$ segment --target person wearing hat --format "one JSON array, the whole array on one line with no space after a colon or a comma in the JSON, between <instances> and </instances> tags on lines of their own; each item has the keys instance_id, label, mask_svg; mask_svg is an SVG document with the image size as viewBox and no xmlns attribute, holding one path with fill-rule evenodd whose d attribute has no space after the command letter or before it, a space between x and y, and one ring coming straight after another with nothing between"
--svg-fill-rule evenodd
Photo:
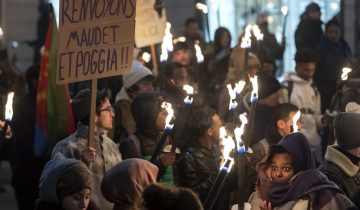
<instances>
[{"instance_id":1,"label":"person wearing hat","mask_svg":"<svg viewBox=\"0 0 360 210\"><path fill-rule=\"evenodd\" d=\"M295 73L290 73L285 76L282 84L287 88L287 101L295 105L300 108L302 116L301 119L303 127L301 131L308 139L311 149L314 153L315 159L318 165L323 161L321 138L318 129L322 129L328 122L328 116L321 113L321 99L320 94L316 86L313 82L313 78L316 68L317 55L313 51L306 49L296 51L295 58L296 65L295 68Z\"/></svg>"},{"instance_id":2,"label":"person wearing hat","mask_svg":"<svg viewBox=\"0 0 360 210\"><path fill-rule=\"evenodd\" d=\"M116 95L114 107L115 111L115 119L114 136L113 140L118 143L123 142L126 138L134 133L136 128L134 119L131 113L130 109L130 105L134 98L139 94L145 92L151 92L154 90L153 86L153 82L155 78L152 72L138 61L134 60L132 64L133 71L123 76L123 81L124 85L121 89Z\"/></svg>"},{"instance_id":3,"label":"person wearing hat","mask_svg":"<svg viewBox=\"0 0 360 210\"><path fill-rule=\"evenodd\" d=\"M78 160L65 158L61 153L57 153L54 158L45 165L39 183L39 198L36 204L35 210L72 210L76 209L87 210L98 210L97 206L90 199L92 191L91 182L91 175L89 170L85 164Z\"/></svg>"},{"instance_id":4,"label":"person wearing hat","mask_svg":"<svg viewBox=\"0 0 360 210\"><path fill-rule=\"evenodd\" d=\"M249 200L252 210L269 210L274 209L281 210L314 209L318 210L341 209L358 209L334 183L330 181L327 177L314 167L314 160L306 137L301 132L294 132L284 137L278 144L271 146L267 155L257 166L258 177L256 185L256 192L253 193Z\"/></svg>"},{"instance_id":5,"label":"person wearing hat","mask_svg":"<svg viewBox=\"0 0 360 210\"><path fill-rule=\"evenodd\" d=\"M90 168L92 179L92 199L99 208L103 210L108 210L112 209L112 204L103 198L100 189L101 180L107 170L108 171L114 165L122 160L118 147L107 135L108 131L112 128L113 119L114 115L114 111L109 101L111 94L107 89L102 90L97 92L96 101L96 105L94 133L93 145L88 146L89 122L90 117L91 93L91 89L85 89L78 92L78 94L73 98L72 103L73 112L78 122L76 131L68 137L58 142L53 151L52 160L57 153L60 153L67 158L75 159L83 161Z\"/></svg>"},{"instance_id":6,"label":"person wearing hat","mask_svg":"<svg viewBox=\"0 0 360 210\"><path fill-rule=\"evenodd\" d=\"M152 157L160 140L161 135L165 128L165 121L168 114L167 110L162 107L163 100L161 95L156 92L146 92L138 95L133 101L131 105L131 112L136 123L136 131L122 142L119 147L124 160L131 158L140 158L148 160ZM174 183L172 167L176 157L174 153L170 152L164 152L165 146L169 144L169 140L166 140L163 148L157 159L153 162L159 169L157 177L157 181L172 184Z\"/></svg>"},{"instance_id":7,"label":"person wearing hat","mask_svg":"<svg viewBox=\"0 0 360 210\"><path fill-rule=\"evenodd\" d=\"M300 18L301 20L295 32L295 42L296 48L297 50L304 49L308 49L315 50L319 42L323 35L322 22L320 18L321 18L321 10L318 4L313 2L307 6L305 11L301 16Z\"/></svg>"},{"instance_id":8,"label":"person wearing hat","mask_svg":"<svg viewBox=\"0 0 360 210\"><path fill-rule=\"evenodd\" d=\"M340 188L356 206L360 208L360 142L359 138L360 136L358 130L360 127L360 114L356 113L349 113L343 112L337 114L333 122L334 135L337 141L337 145L332 145L328 146L325 156L325 161L320 165L319 170L325 174L329 179L337 184Z\"/></svg>"}]
</instances>

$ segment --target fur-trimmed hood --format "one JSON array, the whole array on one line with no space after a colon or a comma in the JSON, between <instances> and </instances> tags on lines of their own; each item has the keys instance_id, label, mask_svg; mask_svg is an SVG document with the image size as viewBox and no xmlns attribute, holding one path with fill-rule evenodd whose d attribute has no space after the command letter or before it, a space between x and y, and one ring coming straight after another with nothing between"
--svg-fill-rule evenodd
<instances>
[{"instance_id":1,"label":"fur-trimmed hood","mask_svg":"<svg viewBox=\"0 0 360 210\"><path fill-rule=\"evenodd\" d=\"M333 146L328 146L327 149L325 156L325 160L326 160L332 163L341 169L344 173L350 177L352 177L359 171L360 167L359 165L355 165L343 154L335 148L338 145L331 145Z\"/></svg>"}]
</instances>

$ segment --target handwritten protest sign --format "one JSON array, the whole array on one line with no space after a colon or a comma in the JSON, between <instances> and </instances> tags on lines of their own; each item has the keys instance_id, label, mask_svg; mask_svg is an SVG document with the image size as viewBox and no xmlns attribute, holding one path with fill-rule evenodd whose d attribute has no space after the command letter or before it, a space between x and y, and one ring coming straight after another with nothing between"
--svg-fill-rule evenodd
<instances>
[{"instance_id":1,"label":"handwritten protest sign","mask_svg":"<svg viewBox=\"0 0 360 210\"><path fill-rule=\"evenodd\" d=\"M137 47L143 47L161 43L165 33L166 19L165 9L164 8L157 10L154 9L154 6L157 0L141 0L141 4L137 4L136 9L137 10L136 17L136 23L135 42Z\"/></svg>"},{"instance_id":2,"label":"handwritten protest sign","mask_svg":"<svg viewBox=\"0 0 360 210\"><path fill-rule=\"evenodd\" d=\"M98 78L113 76L129 72L132 68L132 59L134 43L135 27L136 0L60 0L59 46L57 72L56 80L57 84L63 84Z\"/></svg>"}]
</instances>

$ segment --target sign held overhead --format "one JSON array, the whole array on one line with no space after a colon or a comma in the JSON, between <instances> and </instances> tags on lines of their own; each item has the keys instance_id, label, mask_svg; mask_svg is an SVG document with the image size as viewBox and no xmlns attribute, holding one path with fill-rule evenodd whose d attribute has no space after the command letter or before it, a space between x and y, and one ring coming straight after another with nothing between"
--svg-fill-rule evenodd
<instances>
[{"instance_id":1,"label":"sign held overhead","mask_svg":"<svg viewBox=\"0 0 360 210\"><path fill-rule=\"evenodd\" d=\"M56 80L57 84L63 84L112 76L123 74L132 70L132 58L134 45L135 27L136 0L60 0L59 31L59 47Z\"/></svg>"}]
</instances>

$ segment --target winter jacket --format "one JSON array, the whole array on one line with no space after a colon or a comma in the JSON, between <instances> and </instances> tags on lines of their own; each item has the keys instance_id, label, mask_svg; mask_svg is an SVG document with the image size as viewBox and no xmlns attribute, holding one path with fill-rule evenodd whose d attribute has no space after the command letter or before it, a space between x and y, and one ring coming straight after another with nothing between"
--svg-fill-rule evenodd
<instances>
[{"instance_id":1,"label":"winter jacket","mask_svg":"<svg viewBox=\"0 0 360 210\"><path fill-rule=\"evenodd\" d=\"M314 20L309 17L305 13L301 15L301 20L295 32L295 41L296 49L310 49L314 50L315 48L318 44L320 40L323 35L322 24L321 20Z\"/></svg>"},{"instance_id":2,"label":"winter jacket","mask_svg":"<svg viewBox=\"0 0 360 210\"><path fill-rule=\"evenodd\" d=\"M325 160L318 169L325 174L330 180L336 183L339 187L352 201L356 205L360 208L360 166L353 164L347 156L337 149L339 146L328 146L325 156Z\"/></svg>"},{"instance_id":3,"label":"winter jacket","mask_svg":"<svg viewBox=\"0 0 360 210\"><path fill-rule=\"evenodd\" d=\"M321 138L317 130L322 124L321 121L322 116L321 113L321 102L320 95L317 89L314 85L312 79L311 81L307 81L301 78L294 74L286 75L282 84L287 87L289 87L289 84L292 83L292 87L289 94L289 100L288 102L293 104L300 108L301 112L302 127L301 131L307 138L309 142L311 149L315 154L315 158L318 162L322 162L321 147Z\"/></svg>"},{"instance_id":4,"label":"winter jacket","mask_svg":"<svg viewBox=\"0 0 360 210\"><path fill-rule=\"evenodd\" d=\"M206 198L208 193L213 185L220 167L220 160L218 155L216 154L215 149L209 150L201 146L189 148L178 164L179 175L178 173L179 181L179 186L186 187L192 189L196 193L197 193L201 201L204 202Z\"/></svg>"},{"instance_id":5,"label":"winter jacket","mask_svg":"<svg viewBox=\"0 0 360 210\"><path fill-rule=\"evenodd\" d=\"M91 163L90 168L91 173L92 171L92 199L99 208L103 210L112 210L112 204L105 199L102 195L100 189L101 181L106 171L110 170L114 165L121 161L122 158L117 145L113 141L107 137L106 133L102 133L100 134L95 134L94 138L94 142L93 146L97 153L95 162ZM67 158L71 158L79 160L81 159L81 152L87 147L88 143L88 127L79 123L78 124L77 131L65 139L62 140L55 146L52 157L53 158L56 153L61 153Z\"/></svg>"}]
</instances>

